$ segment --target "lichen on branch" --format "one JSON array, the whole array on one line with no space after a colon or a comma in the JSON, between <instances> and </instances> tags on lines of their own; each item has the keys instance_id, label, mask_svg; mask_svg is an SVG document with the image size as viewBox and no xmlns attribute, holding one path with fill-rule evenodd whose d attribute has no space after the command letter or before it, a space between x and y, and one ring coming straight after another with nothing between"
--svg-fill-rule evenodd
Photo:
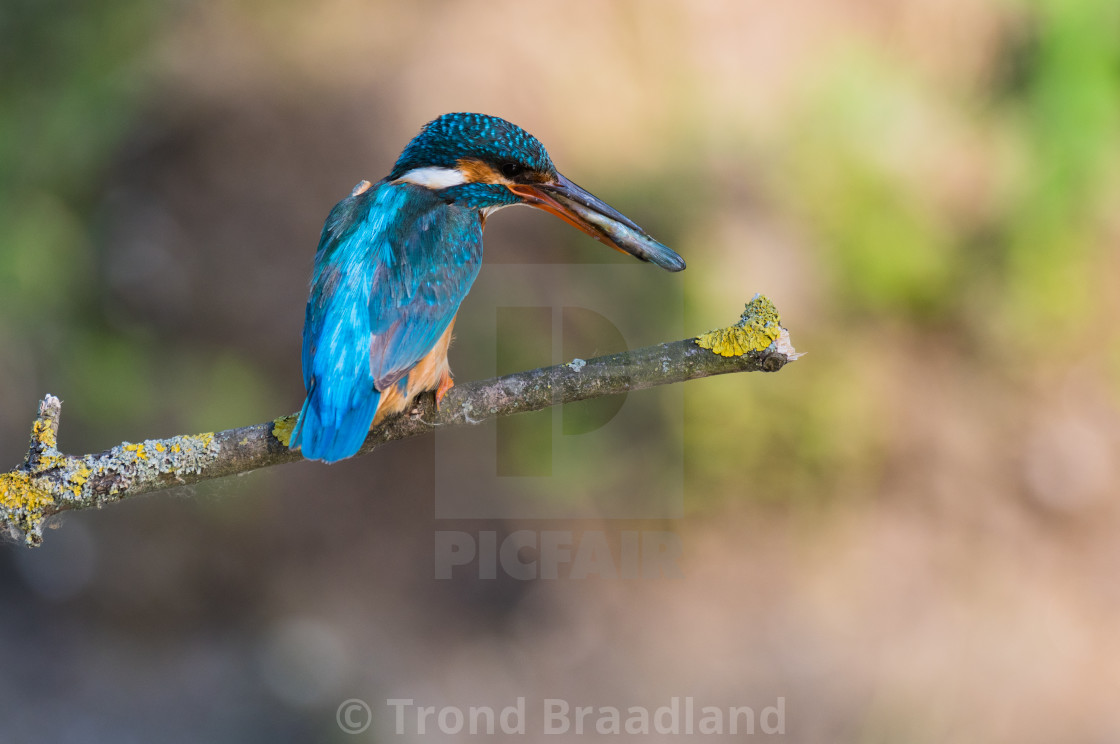
<instances>
[{"instance_id":1,"label":"lichen on branch","mask_svg":"<svg viewBox=\"0 0 1120 744\"><path fill-rule=\"evenodd\" d=\"M728 327L707 332L697 338L696 344L725 357L740 356L752 351L762 351L778 339L781 331L780 316L776 308L770 300L761 294L757 294L746 305L739 321Z\"/></svg>"},{"instance_id":2,"label":"lichen on branch","mask_svg":"<svg viewBox=\"0 0 1120 744\"><path fill-rule=\"evenodd\" d=\"M0 474L0 525L29 545L41 544L44 521L63 511L95 508L132 496L302 459L300 453L288 447L296 415L283 416L269 422L218 432L122 443L102 453L77 456L60 453L56 442L62 402L50 394L41 401L26 461L8 473ZM543 409L550 406L703 377L745 371L775 371L798 357L771 301L757 294L736 324L702 336L509 375L476 382L459 383L448 392L438 410L431 395L421 396L411 411L382 422L371 430L359 454L393 440L422 435L437 426L478 424L490 418Z\"/></svg>"},{"instance_id":3,"label":"lichen on branch","mask_svg":"<svg viewBox=\"0 0 1120 744\"><path fill-rule=\"evenodd\" d=\"M80 456L65 455L57 450L57 427L61 412L61 400L48 394L41 403L39 416L33 425L28 459L22 467L0 476L0 519L18 531L28 544L38 544L42 537L42 525L45 518L64 509L97 507L120 498L126 493L139 492L142 485L151 491L160 484L173 485L187 475L200 473L218 453L212 433L181 436L138 443L125 442L103 453Z\"/></svg>"}]
</instances>

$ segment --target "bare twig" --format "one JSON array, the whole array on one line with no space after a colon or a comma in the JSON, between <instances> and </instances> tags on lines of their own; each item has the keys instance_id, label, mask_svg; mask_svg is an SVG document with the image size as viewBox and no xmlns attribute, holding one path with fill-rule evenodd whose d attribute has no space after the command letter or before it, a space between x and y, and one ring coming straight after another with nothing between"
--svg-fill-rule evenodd
<instances>
[{"instance_id":1,"label":"bare twig","mask_svg":"<svg viewBox=\"0 0 1120 744\"><path fill-rule=\"evenodd\" d=\"M56 441L62 402L50 394L41 401L27 457L22 465L0 476L0 523L31 546L41 543L43 520L64 511L93 508L141 494L302 459L299 452L289 450L287 444L296 416L287 416L265 423L218 432L122 444L98 454L76 456L60 453ZM797 356L769 301L756 295L737 324L690 339L480 381L458 384L448 392L437 412L432 395L422 396L412 412L387 420L372 430L359 453L365 453L386 442L421 435L436 426L477 424L488 419L546 408L555 405L719 374L747 371L776 371Z\"/></svg>"}]
</instances>

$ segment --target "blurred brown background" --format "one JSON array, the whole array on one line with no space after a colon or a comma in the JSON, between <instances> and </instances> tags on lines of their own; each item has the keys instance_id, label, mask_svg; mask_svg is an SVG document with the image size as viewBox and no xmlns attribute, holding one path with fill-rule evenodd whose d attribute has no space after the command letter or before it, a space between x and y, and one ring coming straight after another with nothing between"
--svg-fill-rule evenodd
<instances>
[{"instance_id":1,"label":"blurred brown background","mask_svg":"<svg viewBox=\"0 0 1120 744\"><path fill-rule=\"evenodd\" d=\"M1120 265L1120 6L1107 0L984 3L977 0L793 0L781 3L691 2L190 2L6 0L0 15L0 450L12 465L22 457L37 399L49 391L65 400L60 446L71 453L98 451L119 442L262 422L300 406L299 339L312 253L326 212L361 178L379 179L421 124L444 111L481 111L507 117L540 137L564 171L685 254L683 327L691 334L729 323L756 290L772 297L804 358L776 375L737 375L684 385L685 519L656 522L538 522L531 529L673 530L683 543L682 580L433 580L432 543L435 529L517 530L519 523L434 521L433 440L404 441L340 466L298 464L65 518L37 552L0 544L0 741L352 741L334 722L340 701L365 698L379 720L357 740L392 740L386 697L462 707L559 696L584 705L661 706L671 696L695 696L698 705L766 705L785 697L787 739L810 742L1104 742L1120 738L1120 517L1115 500L1120 486ZM510 209L487 224L487 262L613 262L596 243L540 213Z\"/></svg>"}]
</instances>

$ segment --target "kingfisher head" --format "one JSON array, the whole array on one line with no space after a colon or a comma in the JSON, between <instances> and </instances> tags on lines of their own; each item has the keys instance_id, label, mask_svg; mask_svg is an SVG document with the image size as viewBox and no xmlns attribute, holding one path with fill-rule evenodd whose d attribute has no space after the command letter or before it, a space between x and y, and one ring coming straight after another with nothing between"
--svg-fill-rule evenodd
<instances>
[{"instance_id":1,"label":"kingfisher head","mask_svg":"<svg viewBox=\"0 0 1120 744\"><path fill-rule=\"evenodd\" d=\"M534 137L519 127L499 117L473 113L450 113L429 122L401 153L389 177L390 181L411 183L434 191L447 201L477 210L484 216L502 207L523 204L552 213L605 244L671 271L681 271L686 264L678 254L655 240L632 221L558 172L543 145Z\"/></svg>"}]
</instances>

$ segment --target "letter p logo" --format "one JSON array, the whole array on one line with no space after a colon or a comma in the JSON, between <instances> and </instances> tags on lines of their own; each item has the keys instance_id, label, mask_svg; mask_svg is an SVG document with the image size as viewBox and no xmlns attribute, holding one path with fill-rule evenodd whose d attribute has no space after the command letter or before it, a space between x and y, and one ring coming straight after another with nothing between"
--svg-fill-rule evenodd
<instances>
[{"instance_id":1,"label":"letter p logo","mask_svg":"<svg viewBox=\"0 0 1120 744\"><path fill-rule=\"evenodd\" d=\"M567 404L485 422L477 426L436 430L436 518L676 518L683 512L683 397L679 386L668 386ZM557 265L486 265L459 313L450 364L459 378L480 379L563 363L619 352L681 336L683 302L678 278L640 264L565 264Z\"/></svg>"}]
</instances>

